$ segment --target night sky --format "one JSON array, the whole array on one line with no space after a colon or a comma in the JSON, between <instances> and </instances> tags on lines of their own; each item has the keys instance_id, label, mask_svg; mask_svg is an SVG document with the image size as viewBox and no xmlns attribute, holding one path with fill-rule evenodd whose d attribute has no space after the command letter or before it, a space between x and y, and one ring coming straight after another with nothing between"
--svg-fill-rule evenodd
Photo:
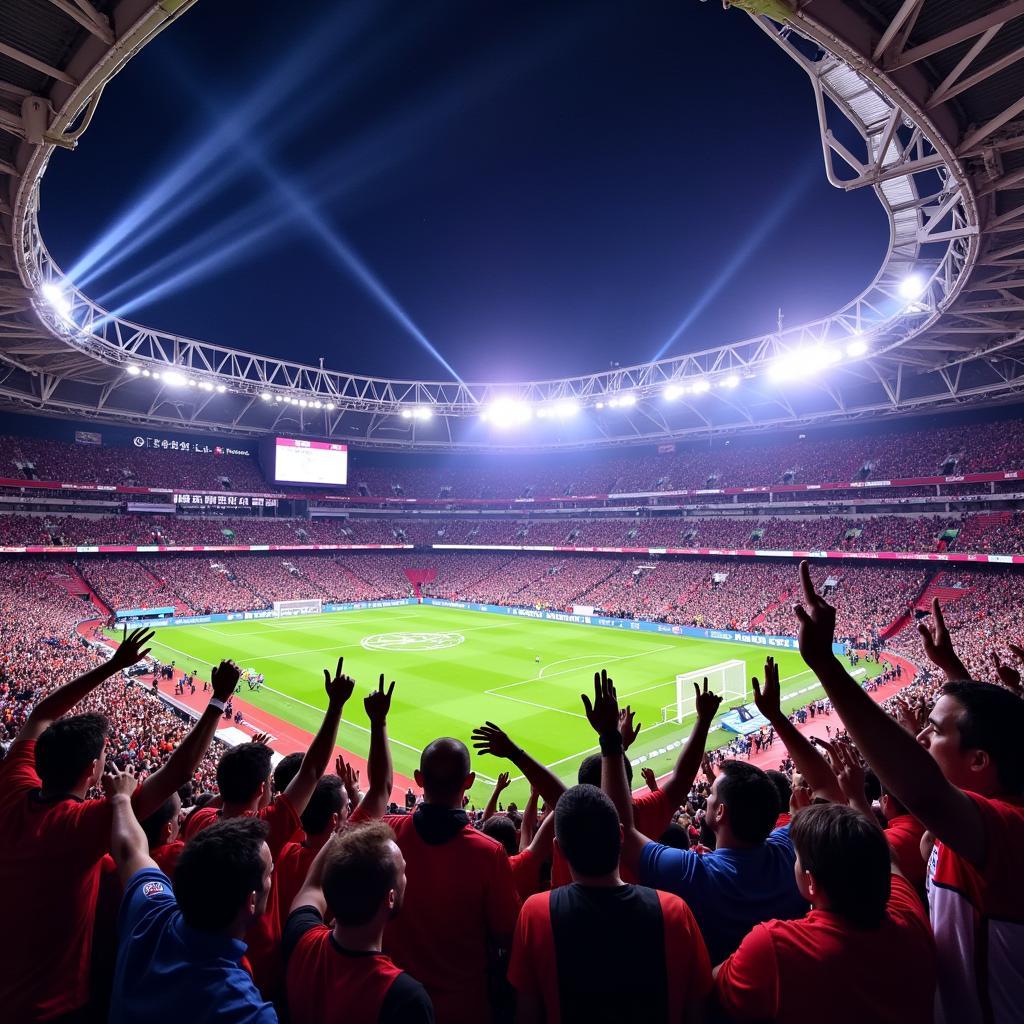
<instances>
[{"instance_id":1,"label":"night sky","mask_svg":"<svg viewBox=\"0 0 1024 1024\"><path fill-rule=\"evenodd\" d=\"M63 269L79 268L84 291L133 320L181 334L358 372L436 379L450 376L424 340L464 379L531 378L594 371L734 340L773 329L779 305L790 324L829 313L868 283L885 254L886 221L870 190L843 195L825 182L811 91L805 75L744 14L694 0L646 2L455 2L451 0L304 0L286 4L204 0L141 52L108 87L76 153L56 152L42 186L43 236ZM80 262L127 212L144 210L125 238L157 224L150 241L127 253L119 240L91 271ZM172 175L179 185L163 202L140 207Z\"/></svg>"}]
</instances>

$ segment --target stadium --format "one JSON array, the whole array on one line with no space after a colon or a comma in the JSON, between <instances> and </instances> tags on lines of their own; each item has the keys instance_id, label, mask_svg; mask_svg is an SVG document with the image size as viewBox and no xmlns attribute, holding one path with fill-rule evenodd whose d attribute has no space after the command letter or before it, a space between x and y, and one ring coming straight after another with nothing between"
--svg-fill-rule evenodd
<instances>
[{"instance_id":1,"label":"stadium","mask_svg":"<svg viewBox=\"0 0 1024 1024\"><path fill-rule=\"evenodd\" d=\"M409 244L407 277L386 263L423 310L424 294L454 308L446 347L325 212L338 196L357 207L367 179L392 184L411 138L445 140L467 176L506 95L603 32L616 10L547 13L525 50L452 66L446 89L392 110L357 78L376 61L414 82L416 45L429 49L445 22L396 7L386 32L371 4L324 5L245 85L202 76L198 27L194 52L167 49L214 0L19 0L0 8L0 878L14 919L49 922L7 936L0 1017L13 1021L1018 1020L1024 1003L1024 905L1014 869L1024 844L1024 4L1018 0L733 0L723 12L685 1L663 19L716 43L750 79L723 85L770 122L763 136L710 88L679 100L695 117L680 145L701 152L700 195L686 197L695 240L702 206L736 201L701 131L700 104L751 154L735 180L752 179L771 132L793 130L814 152L812 187L806 176L765 185L756 210L732 221L721 209L707 223L737 248L656 351L611 324L618 314L602 292L633 292L655 305L655 272L587 288L604 340L477 333L493 294L459 264L432 266L400 198L366 199L365 219ZM768 334L714 341L709 326L746 323L744 268L765 243L785 248L800 216L814 223L818 247L791 280L818 262L804 319L780 309ZM423 221L514 291L527 279L493 255L515 248L515 223L546 188L537 177L508 168L494 222L481 228L475 195L459 197L492 248L475 249L458 211L425 199ZM517 255L573 295L575 267L554 228ZM355 83L343 94L352 123L371 127L332 165L324 125L335 122L327 79ZM863 249L874 263L863 281L823 316L818 305L845 284L832 254ZM478 13L458 41L469 52L492 32L521 41L506 12ZM254 274L225 285L224 310L179 293L209 286L243 258ZM149 315L239 327L209 341ZM245 14L252 39L274 40L283 11ZM452 169L422 152L411 159L417 190ZM508 145L543 147L537 102ZM180 117L183 148L151 153L158 129ZM597 216L572 259L613 244ZM482 108L463 151L447 121ZM718 257L692 240L687 276ZM567 168L576 160L565 124L555 124ZM87 151L91 133L135 148ZM337 62L323 83L304 82L318 61ZM454 366L514 366L508 373L458 373ZM815 133L786 106L799 93ZM877 978L891 958L906 984ZM736 76L710 58L701 75Z\"/></svg>"}]
</instances>

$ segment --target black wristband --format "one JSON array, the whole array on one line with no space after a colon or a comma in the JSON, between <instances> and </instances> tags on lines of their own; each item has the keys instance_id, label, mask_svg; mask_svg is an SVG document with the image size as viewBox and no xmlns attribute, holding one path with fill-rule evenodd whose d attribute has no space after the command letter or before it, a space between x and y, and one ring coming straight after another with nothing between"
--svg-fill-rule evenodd
<instances>
[{"instance_id":1,"label":"black wristband","mask_svg":"<svg viewBox=\"0 0 1024 1024\"><path fill-rule=\"evenodd\" d=\"M616 730L600 734L600 748L603 756L610 756L621 755L623 751L623 742L621 734Z\"/></svg>"}]
</instances>

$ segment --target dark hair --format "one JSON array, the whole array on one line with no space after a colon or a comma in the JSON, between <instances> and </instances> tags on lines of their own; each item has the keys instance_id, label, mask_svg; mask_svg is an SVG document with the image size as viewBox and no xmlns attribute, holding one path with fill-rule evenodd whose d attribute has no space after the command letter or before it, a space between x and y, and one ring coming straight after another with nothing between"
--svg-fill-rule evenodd
<instances>
[{"instance_id":1,"label":"dark hair","mask_svg":"<svg viewBox=\"0 0 1024 1024\"><path fill-rule=\"evenodd\" d=\"M884 834L877 824L847 805L819 804L803 809L794 816L790 829L790 835L803 870L811 873L828 898L829 908L859 928L876 928L884 918L891 887L891 852Z\"/></svg>"},{"instance_id":2,"label":"dark hair","mask_svg":"<svg viewBox=\"0 0 1024 1024\"><path fill-rule=\"evenodd\" d=\"M300 817L303 828L308 835L319 835L327 828L332 814L341 814L347 798L341 779L335 775L325 775L319 779L305 809Z\"/></svg>"},{"instance_id":3,"label":"dark hair","mask_svg":"<svg viewBox=\"0 0 1024 1024\"><path fill-rule=\"evenodd\" d=\"M283 757L274 768L272 775L272 787L275 794L282 793L296 776L302 763L304 754L300 752L294 752Z\"/></svg>"},{"instance_id":4,"label":"dark hair","mask_svg":"<svg viewBox=\"0 0 1024 1024\"><path fill-rule=\"evenodd\" d=\"M608 796L592 785L582 784L565 790L555 808L555 833L559 846L572 869L578 874L593 877L607 875L618 868L621 845L620 822L614 806Z\"/></svg>"},{"instance_id":5,"label":"dark hair","mask_svg":"<svg viewBox=\"0 0 1024 1024\"><path fill-rule=\"evenodd\" d=\"M685 850L690 849L690 842L687 830L681 825L675 822L671 822L662 834L657 840L658 844L676 849Z\"/></svg>"},{"instance_id":6,"label":"dark hair","mask_svg":"<svg viewBox=\"0 0 1024 1024\"><path fill-rule=\"evenodd\" d=\"M250 742L231 748L221 757L217 767L217 782L222 797L225 803L246 803L256 796L261 786L268 781L271 769L272 755L270 748L263 744Z\"/></svg>"},{"instance_id":7,"label":"dark hair","mask_svg":"<svg viewBox=\"0 0 1024 1024\"><path fill-rule=\"evenodd\" d=\"M482 824L481 829L483 833L500 842L510 857L518 853L518 843L516 827L513 821L507 815L493 815Z\"/></svg>"},{"instance_id":8,"label":"dark hair","mask_svg":"<svg viewBox=\"0 0 1024 1024\"><path fill-rule=\"evenodd\" d=\"M592 785L600 789L601 783L602 754L596 753L587 756L580 764L577 780L579 785ZM627 780L631 782L633 777L633 769L628 756L624 753L623 758L627 776Z\"/></svg>"},{"instance_id":9,"label":"dark hair","mask_svg":"<svg viewBox=\"0 0 1024 1024\"><path fill-rule=\"evenodd\" d=\"M176 867L173 883L175 895L186 925L205 932L221 932L234 921L251 893L261 888L264 869L261 853L269 828L263 820L250 817L238 817L219 821L197 833L186 845Z\"/></svg>"},{"instance_id":10,"label":"dark hair","mask_svg":"<svg viewBox=\"0 0 1024 1024\"><path fill-rule=\"evenodd\" d=\"M955 699L963 709L958 722L961 747L986 751L995 766L999 783L1008 793L1018 795L1024 788L1024 757L1019 740L1024 730L1024 700L1003 687L988 683L964 681L944 684L942 693Z\"/></svg>"},{"instance_id":11,"label":"dark hair","mask_svg":"<svg viewBox=\"0 0 1024 1024\"><path fill-rule=\"evenodd\" d=\"M778 814L783 814L789 812L790 801L792 793L792 788L790 779L782 772L777 770L767 770L765 773L772 782L778 794L779 801L778 806Z\"/></svg>"},{"instance_id":12,"label":"dark hair","mask_svg":"<svg viewBox=\"0 0 1024 1024\"><path fill-rule=\"evenodd\" d=\"M865 795L869 802L879 800L885 791L876 773L869 768L864 772L865 784Z\"/></svg>"},{"instance_id":13,"label":"dark hair","mask_svg":"<svg viewBox=\"0 0 1024 1024\"><path fill-rule=\"evenodd\" d=\"M748 763L735 760L724 760L720 766L715 798L727 808L729 822L732 832L741 842L754 844L762 841L770 834L778 816L778 792L772 781L764 771Z\"/></svg>"},{"instance_id":14,"label":"dark hair","mask_svg":"<svg viewBox=\"0 0 1024 1024\"><path fill-rule=\"evenodd\" d=\"M398 869L393 852L388 845L396 840L393 831L381 821L374 821L347 829L332 840L323 866L322 887L328 908L342 925L357 926L367 923L376 913L389 890L396 888L398 880Z\"/></svg>"},{"instance_id":15,"label":"dark hair","mask_svg":"<svg viewBox=\"0 0 1024 1024\"><path fill-rule=\"evenodd\" d=\"M160 807L140 823L148 841L150 850L159 845L163 828L176 815L180 812L181 800L177 793L174 793L163 802Z\"/></svg>"},{"instance_id":16,"label":"dark hair","mask_svg":"<svg viewBox=\"0 0 1024 1024\"><path fill-rule=\"evenodd\" d=\"M43 790L49 793L62 793L70 791L78 783L82 776L102 754L109 727L108 720L101 714L82 714L59 719L46 728L36 742L35 754L36 768L42 782Z\"/></svg>"},{"instance_id":17,"label":"dark hair","mask_svg":"<svg viewBox=\"0 0 1024 1024\"><path fill-rule=\"evenodd\" d=\"M470 772L470 757L468 749L460 740L448 737L434 739L422 752L420 762L420 771L423 777L423 787L428 801L445 803L455 800L463 790L465 781Z\"/></svg>"}]
</instances>

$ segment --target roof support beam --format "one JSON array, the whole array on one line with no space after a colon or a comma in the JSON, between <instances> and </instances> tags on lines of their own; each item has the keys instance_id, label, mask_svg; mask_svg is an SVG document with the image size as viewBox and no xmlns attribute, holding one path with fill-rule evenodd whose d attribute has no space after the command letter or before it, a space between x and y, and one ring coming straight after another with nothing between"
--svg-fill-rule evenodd
<instances>
[{"instance_id":1,"label":"roof support beam","mask_svg":"<svg viewBox=\"0 0 1024 1024\"><path fill-rule=\"evenodd\" d=\"M976 55L981 52L999 29L993 28L981 36L978 41L961 63L939 87L925 105L929 109L946 102L963 92L985 81L1024 57L1024 47L1020 47L959 82L957 80Z\"/></svg>"},{"instance_id":2,"label":"roof support beam","mask_svg":"<svg viewBox=\"0 0 1024 1024\"><path fill-rule=\"evenodd\" d=\"M998 129L1024 111L1024 97L1022 97L979 128L972 132L966 137L958 148L958 153L962 153L994 133Z\"/></svg>"},{"instance_id":3,"label":"roof support beam","mask_svg":"<svg viewBox=\"0 0 1024 1024\"><path fill-rule=\"evenodd\" d=\"M75 4L68 0L49 0L49 2L105 43L112 46L116 40L110 25L109 19L98 11L86 0L76 0Z\"/></svg>"},{"instance_id":4,"label":"roof support beam","mask_svg":"<svg viewBox=\"0 0 1024 1024\"><path fill-rule=\"evenodd\" d=\"M878 61L894 42L902 28L903 33L896 50L902 50L906 38L912 30L923 6L924 0L904 0L903 5L893 18L876 46L872 56L873 60Z\"/></svg>"},{"instance_id":5,"label":"roof support beam","mask_svg":"<svg viewBox=\"0 0 1024 1024\"><path fill-rule=\"evenodd\" d=\"M4 43L0 42L0 53L8 57L16 62L40 72L67 85L74 86L78 84L73 78L61 70L36 59L15 48Z\"/></svg>"},{"instance_id":6,"label":"roof support beam","mask_svg":"<svg viewBox=\"0 0 1024 1024\"><path fill-rule=\"evenodd\" d=\"M900 53L892 59L883 62L884 70L891 71L901 69L941 52L983 33L994 26L1001 26L1024 13L1024 0L1012 0L999 8L974 19L927 42Z\"/></svg>"}]
</instances>

